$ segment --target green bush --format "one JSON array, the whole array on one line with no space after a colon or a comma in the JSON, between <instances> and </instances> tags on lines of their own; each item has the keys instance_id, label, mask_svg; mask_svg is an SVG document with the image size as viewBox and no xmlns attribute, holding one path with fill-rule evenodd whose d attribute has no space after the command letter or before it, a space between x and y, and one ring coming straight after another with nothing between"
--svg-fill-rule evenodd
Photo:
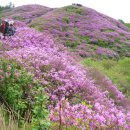
<instances>
[{"instance_id":1,"label":"green bush","mask_svg":"<svg viewBox=\"0 0 130 130\"><path fill-rule=\"evenodd\" d=\"M65 8L67 12L80 14L81 15L83 11L81 8L73 6L68 6Z\"/></svg>"},{"instance_id":2,"label":"green bush","mask_svg":"<svg viewBox=\"0 0 130 130\"><path fill-rule=\"evenodd\" d=\"M109 45L109 43L101 39L98 39L97 45L101 47L108 47Z\"/></svg>"},{"instance_id":3,"label":"green bush","mask_svg":"<svg viewBox=\"0 0 130 130\"><path fill-rule=\"evenodd\" d=\"M63 17L63 21L67 23L69 23L69 18L67 17Z\"/></svg>"},{"instance_id":4,"label":"green bush","mask_svg":"<svg viewBox=\"0 0 130 130\"><path fill-rule=\"evenodd\" d=\"M76 48L78 44L77 42L66 41L66 44L65 44L67 47Z\"/></svg>"},{"instance_id":5,"label":"green bush","mask_svg":"<svg viewBox=\"0 0 130 130\"><path fill-rule=\"evenodd\" d=\"M29 25L30 27L34 28L39 31L42 32L43 30L43 26L36 23Z\"/></svg>"},{"instance_id":6,"label":"green bush","mask_svg":"<svg viewBox=\"0 0 130 130\"><path fill-rule=\"evenodd\" d=\"M87 45L88 44L90 43L90 37L88 36L80 36L80 39L85 41Z\"/></svg>"},{"instance_id":7,"label":"green bush","mask_svg":"<svg viewBox=\"0 0 130 130\"><path fill-rule=\"evenodd\" d=\"M130 23L125 23L125 27L126 25L129 29L130 27Z\"/></svg>"},{"instance_id":8,"label":"green bush","mask_svg":"<svg viewBox=\"0 0 130 130\"><path fill-rule=\"evenodd\" d=\"M50 123L48 119L49 112L46 105L47 105L48 96L45 93L42 86L36 81L33 81L33 76L28 74L24 68L13 60L4 59L0 59L0 78L1 76L0 84L0 88L1 102L5 105L18 121L19 123L19 125L21 125L25 122L31 122L31 129L38 130L44 129L48 127L49 127Z\"/></svg>"},{"instance_id":9,"label":"green bush","mask_svg":"<svg viewBox=\"0 0 130 130\"><path fill-rule=\"evenodd\" d=\"M20 20L21 21L25 19L26 18L24 18L21 16L14 16L13 19L16 20Z\"/></svg>"},{"instance_id":10,"label":"green bush","mask_svg":"<svg viewBox=\"0 0 130 130\"><path fill-rule=\"evenodd\" d=\"M82 14L82 10L81 9L77 9L76 11L75 9L75 13L82 15L80 14Z\"/></svg>"}]
</instances>

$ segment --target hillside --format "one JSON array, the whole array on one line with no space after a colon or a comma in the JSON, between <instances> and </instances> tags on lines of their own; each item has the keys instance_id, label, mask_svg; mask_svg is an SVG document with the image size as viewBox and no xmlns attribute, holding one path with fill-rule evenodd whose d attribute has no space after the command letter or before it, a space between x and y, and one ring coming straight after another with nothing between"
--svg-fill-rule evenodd
<instances>
[{"instance_id":1,"label":"hillside","mask_svg":"<svg viewBox=\"0 0 130 130\"><path fill-rule=\"evenodd\" d=\"M123 24L116 20L98 12L94 10L83 6L79 6L73 5L61 8L53 9L46 7L38 5L25 5L8 11L8 10L4 12L4 17L7 17L26 22L31 27L35 28L40 31L48 31L54 36L56 41L61 43L71 49L69 50L83 57L110 58L119 58L123 56L125 56L129 57L130 55L130 30Z\"/></svg>"},{"instance_id":2,"label":"hillside","mask_svg":"<svg viewBox=\"0 0 130 130\"><path fill-rule=\"evenodd\" d=\"M13 18L20 12L20 16L28 16L24 12L23 7L28 12L32 12L36 15L28 17L23 20L19 19L15 20L17 27L17 31L14 36L6 39L0 39L0 87L1 103L5 105L5 108L9 111L6 113L11 113L17 120L19 125L27 126L26 130L31 130L36 129L40 130L44 129L55 130L63 130L67 129L72 130L90 130L129 130L130 126L130 101L107 76L103 76L95 70L92 70L97 73L92 74L87 66L87 68L81 64L80 64L75 55L68 51L68 49L83 57L93 57L98 59L102 56L119 58L123 56L129 56L129 37L130 33L129 29L122 24L115 20L86 7L69 6L57 9L52 9L42 6L27 5L25 6L18 7L9 12L6 9L5 17L9 16ZM43 8L43 14L37 15L39 12L39 8ZM27 23L26 19L31 21L31 23ZM38 9L33 12L34 7ZM34 29L35 28L41 31L40 32ZM128 75L126 72L125 74L126 78ZM129 61L128 59L127 66L128 66Z\"/></svg>"},{"instance_id":3,"label":"hillside","mask_svg":"<svg viewBox=\"0 0 130 130\"><path fill-rule=\"evenodd\" d=\"M76 6L72 5L74 6L69 6L58 9L56 9L40 17L33 20L29 25L41 31L44 30L48 30L55 37L57 41L59 41L66 46L68 46L73 52L77 52L80 56L85 57L92 57L97 56L101 57L102 56L106 57L105 56L110 58L115 57L117 58L121 56L130 56L130 38L129 40L130 34L130 30L125 26L121 23L116 20L111 18L92 9L85 7L80 7Z\"/></svg>"},{"instance_id":4,"label":"hillside","mask_svg":"<svg viewBox=\"0 0 130 130\"><path fill-rule=\"evenodd\" d=\"M22 5L24 6L20 6L15 8L9 9L7 9L2 12L3 16L3 17L10 18L17 20L23 21L23 22L27 23L32 22L30 21L37 17L41 17L39 16L43 15L48 12L52 10L51 8L40 5Z\"/></svg>"}]
</instances>

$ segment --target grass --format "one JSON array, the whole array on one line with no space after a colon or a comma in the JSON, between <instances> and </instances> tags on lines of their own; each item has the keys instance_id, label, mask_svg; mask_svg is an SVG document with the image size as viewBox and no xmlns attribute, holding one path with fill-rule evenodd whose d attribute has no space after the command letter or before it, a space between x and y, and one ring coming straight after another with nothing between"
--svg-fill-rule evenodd
<instances>
[{"instance_id":1,"label":"grass","mask_svg":"<svg viewBox=\"0 0 130 130\"><path fill-rule=\"evenodd\" d=\"M21 16L14 16L13 19L16 20L22 21L26 19Z\"/></svg>"},{"instance_id":2,"label":"grass","mask_svg":"<svg viewBox=\"0 0 130 130\"><path fill-rule=\"evenodd\" d=\"M21 126L18 125L18 121L19 120L15 119L14 115L8 113L8 112L4 105L1 104L0 107L0 130L32 130L31 127L31 123L28 123L26 122Z\"/></svg>"},{"instance_id":3,"label":"grass","mask_svg":"<svg viewBox=\"0 0 130 130\"><path fill-rule=\"evenodd\" d=\"M70 13L74 13L79 14L81 15L83 11L82 9L71 5L66 7L65 6L65 10Z\"/></svg>"},{"instance_id":4,"label":"grass","mask_svg":"<svg viewBox=\"0 0 130 130\"><path fill-rule=\"evenodd\" d=\"M0 129L3 130L18 130L18 123L12 118L14 117L10 115L8 118L8 120L6 116L6 111L3 105L1 105L0 108ZM24 129L23 128L23 130L24 130Z\"/></svg>"},{"instance_id":5,"label":"grass","mask_svg":"<svg viewBox=\"0 0 130 130\"><path fill-rule=\"evenodd\" d=\"M96 81L100 86L102 81L103 76L107 75L118 88L121 91L125 94L128 99L130 99L130 58L123 58L119 60L116 61L112 59L106 60L105 59L101 61L97 61L97 60L95 61L89 58L90 59L86 59L81 63L90 68L91 75Z\"/></svg>"}]
</instances>

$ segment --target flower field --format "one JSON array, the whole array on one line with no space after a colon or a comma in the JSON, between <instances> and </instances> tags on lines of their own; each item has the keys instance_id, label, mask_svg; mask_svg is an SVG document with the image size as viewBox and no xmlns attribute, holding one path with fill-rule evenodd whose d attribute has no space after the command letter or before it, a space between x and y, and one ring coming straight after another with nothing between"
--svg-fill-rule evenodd
<instances>
[{"instance_id":1,"label":"flower field","mask_svg":"<svg viewBox=\"0 0 130 130\"><path fill-rule=\"evenodd\" d=\"M21 120L27 122L32 123L31 127L26 130L41 130L45 129L54 130L66 130L64 129L73 130L130 130L130 102L117 87L108 77L105 77L102 82L107 84L103 88L98 84L96 84L92 76L90 76L88 69L81 65L78 58L76 59L74 55L64 46L68 46L73 49L80 48L78 51L86 51L81 48L89 49L85 53L90 56L97 54L98 55L104 53L108 56L118 57L124 55L129 52L129 42L130 32L128 28L111 18L104 16L106 15L95 13L97 12L88 8L86 12L84 8L71 7L65 7L66 11L61 14L60 9L55 10L56 14L54 16L51 11L42 16L48 21L51 17L51 21L46 23L44 19L43 32L40 32L30 27L23 22L16 21L17 31L13 37L0 40L0 79L1 91L5 97L6 102L10 104L10 108L15 112L20 112ZM122 46L122 41L126 41L124 43L127 48L126 53L118 53L117 50L106 48L106 45L113 44L118 46ZM58 13L60 14L59 19L55 20ZM90 47L94 52L88 52ZM41 24L36 21L35 25ZM74 44L77 40L79 42L74 45ZM29 117L28 111L31 113ZM8 90L7 93L4 87ZM70 15L68 16L68 11ZM29 118L26 117L27 114Z\"/></svg>"}]
</instances>

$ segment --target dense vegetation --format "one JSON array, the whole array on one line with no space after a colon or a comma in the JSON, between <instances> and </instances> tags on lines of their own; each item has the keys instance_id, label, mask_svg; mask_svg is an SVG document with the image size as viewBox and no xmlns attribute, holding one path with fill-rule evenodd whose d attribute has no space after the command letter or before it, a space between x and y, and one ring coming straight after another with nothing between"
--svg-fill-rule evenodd
<instances>
[{"instance_id":1,"label":"dense vegetation","mask_svg":"<svg viewBox=\"0 0 130 130\"><path fill-rule=\"evenodd\" d=\"M119 22L93 10L82 6L73 4L75 5L65 7L58 9L51 9L37 5L29 5L18 7L11 11L5 13L5 16L10 16L16 20L17 30L15 35L5 40L1 36L0 43L0 97L1 108L0 117L2 121L0 119L0 124L5 123L0 127L7 128L12 130L16 129L39 130L66 130L129 130L130 126L130 103L129 99L130 89L130 71L129 44L129 38L130 34L129 29ZM78 56L68 51L68 47L72 52L80 50L80 51ZM26 19L31 21L29 25L41 31L41 32L29 27ZM13 121L16 125L11 125ZM80 64L81 60L84 65ZM31 13L31 16L26 12ZM40 15L43 13L44 11L44 15ZM88 59L85 57L91 57Z\"/></svg>"},{"instance_id":2,"label":"dense vegetation","mask_svg":"<svg viewBox=\"0 0 130 130\"><path fill-rule=\"evenodd\" d=\"M28 74L22 66L15 61L10 59L6 59L6 60L1 58L0 61L0 79L1 77L0 84L0 93L1 103L5 105L6 110L8 110L6 114L10 114L17 122L19 127L24 124L26 128L26 123L31 121L30 128L27 129L35 129L41 130L39 129L44 129L49 126L49 121L48 116L49 112L46 107L48 98L44 91L42 86L39 83L38 85L38 81L33 81L33 76Z\"/></svg>"}]
</instances>

